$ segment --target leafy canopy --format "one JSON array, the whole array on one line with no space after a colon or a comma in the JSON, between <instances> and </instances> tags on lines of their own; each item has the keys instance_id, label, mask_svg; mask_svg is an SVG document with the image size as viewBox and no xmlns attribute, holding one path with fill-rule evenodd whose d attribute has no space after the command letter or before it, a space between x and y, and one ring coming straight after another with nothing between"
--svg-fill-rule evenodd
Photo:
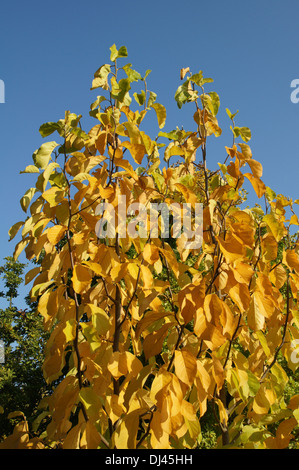
<instances>
[{"instance_id":1,"label":"leafy canopy","mask_svg":"<svg viewBox=\"0 0 299 470\"><path fill-rule=\"evenodd\" d=\"M286 397L285 388L291 374L296 373L298 363L294 344L299 340L298 326L299 252L298 237L290 235L290 226L299 226L294 207L298 202L276 194L264 184L262 164L255 160L250 147L251 129L235 124L236 114L227 109L233 141L224 148L224 159L214 171L207 169L207 140L213 136L218 138L222 131L217 118L220 102L219 94L210 90L212 79L203 77L203 71L193 74L188 67L181 70L181 84L174 95L179 109L187 105L193 116L193 129L165 130L167 112L146 83L150 70L143 76L128 63L121 65L127 56L126 48L110 47L110 60L95 72L91 87L100 93L89 109L96 123L88 132L82 129L81 116L67 111L63 119L43 124L39 130L43 137L56 136L33 153L33 162L23 172L37 175L36 182L20 201L27 218L10 228L11 239L22 229L14 254L16 259L24 249L28 260L38 260L43 255L40 265L27 273L28 282L33 281L31 294L50 336L46 346L43 373L48 384L58 382L51 395L40 404L42 414L48 423L42 436L37 426L31 434L25 417L0 447L125 448L199 448L204 437L202 427L209 412L217 428L216 447L253 448L286 448L295 439L298 422L299 394ZM126 210L134 203L176 204L177 210L189 203L192 226L197 223L195 205L202 204L202 244L198 247L187 246L186 233L153 236L134 236L143 223L131 213L121 218L118 199L125 196ZM111 220L105 223L106 237L98 237L97 227L100 217L99 202L110 204L126 226L135 221L135 233L120 237L121 225L113 233ZM245 208L244 181L250 182L254 194L265 201L265 207ZM143 122L149 113L156 113L158 130L154 138L143 131ZM146 210L143 227L149 228L149 214ZM171 216L170 225L174 230L174 220ZM160 213L157 225L162 226Z\"/></svg>"}]
</instances>

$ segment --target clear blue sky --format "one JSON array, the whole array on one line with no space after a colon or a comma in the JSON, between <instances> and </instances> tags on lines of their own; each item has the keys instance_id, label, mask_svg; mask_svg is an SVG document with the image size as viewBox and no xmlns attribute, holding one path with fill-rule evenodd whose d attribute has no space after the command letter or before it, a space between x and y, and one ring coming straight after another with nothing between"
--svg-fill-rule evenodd
<instances>
[{"instance_id":1,"label":"clear blue sky","mask_svg":"<svg viewBox=\"0 0 299 470\"><path fill-rule=\"evenodd\" d=\"M194 73L203 70L204 75L215 79L208 91L217 91L220 96L221 104L218 118L224 134L208 148L208 163L212 170L225 159L225 145L230 145L232 140L225 108L239 112L237 125L250 127L252 134L251 146L254 158L261 162L264 168L263 180L267 186L294 199L298 199L299 153L299 105L291 102L291 81L299 77L299 0L212 1L192 0L185 2L175 0L127 1L64 0L16 2L12 0L1 3L0 20L0 79L5 82L5 103L0 105L1 196L0 264L5 256L12 254L14 244L8 242L8 230L12 224L25 218L18 202L24 193L36 180L30 175L19 175L25 166L32 163L31 155L43 142L38 130L42 123L63 118L65 109L87 117L90 103L96 98L98 90L89 91L94 71L109 59L109 47L114 43L119 47L126 44L129 54L128 59L141 74L147 69L153 70L148 79L148 88L158 94L158 101L166 106L168 113L165 130L172 130L178 125L188 128L193 113L188 106L179 111L173 97L178 86L180 68L189 66ZM155 127L153 135L159 130Z\"/></svg>"}]
</instances>

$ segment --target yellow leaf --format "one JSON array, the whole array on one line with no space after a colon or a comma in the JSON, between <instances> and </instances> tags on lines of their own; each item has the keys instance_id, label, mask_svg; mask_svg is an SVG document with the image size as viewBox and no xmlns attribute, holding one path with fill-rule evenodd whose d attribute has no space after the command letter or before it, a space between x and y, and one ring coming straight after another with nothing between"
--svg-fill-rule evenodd
<instances>
[{"instance_id":1,"label":"yellow leaf","mask_svg":"<svg viewBox=\"0 0 299 470\"><path fill-rule=\"evenodd\" d=\"M0 443L0 449L26 449L29 442L29 432L28 425L27 421L22 421L15 426L14 429L13 433L5 439L4 440L4 441Z\"/></svg>"},{"instance_id":2,"label":"yellow leaf","mask_svg":"<svg viewBox=\"0 0 299 470\"><path fill-rule=\"evenodd\" d=\"M95 143L96 147L100 154L100 155L104 155L105 150L107 141L107 132L105 131L103 131L99 133L95 141Z\"/></svg>"},{"instance_id":3,"label":"yellow leaf","mask_svg":"<svg viewBox=\"0 0 299 470\"><path fill-rule=\"evenodd\" d=\"M105 408L106 411L113 424L120 418L125 411L125 409L121 402L121 398L117 395L113 394L112 396L108 396L106 397Z\"/></svg>"},{"instance_id":4,"label":"yellow leaf","mask_svg":"<svg viewBox=\"0 0 299 470\"><path fill-rule=\"evenodd\" d=\"M10 241L15 237L19 230L24 224L24 222L17 222L10 228L8 233L10 237L9 241Z\"/></svg>"},{"instance_id":5,"label":"yellow leaf","mask_svg":"<svg viewBox=\"0 0 299 470\"><path fill-rule=\"evenodd\" d=\"M82 436L80 442L80 448L83 449L96 449L100 446L101 438L94 424L89 420L85 423L85 428L82 434Z\"/></svg>"},{"instance_id":6,"label":"yellow leaf","mask_svg":"<svg viewBox=\"0 0 299 470\"><path fill-rule=\"evenodd\" d=\"M205 281L201 279L199 283L188 284L182 289L180 291L178 295L178 301L180 309L181 316L183 317L185 324L189 323L194 317L199 308L202 307L204 301L205 295Z\"/></svg>"},{"instance_id":7,"label":"yellow leaf","mask_svg":"<svg viewBox=\"0 0 299 470\"><path fill-rule=\"evenodd\" d=\"M146 153L146 150L144 145L142 144L134 144L128 141L124 141L126 142L122 142L122 146L128 149L130 152L135 162L139 164L139 166L142 162L143 158Z\"/></svg>"},{"instance_id":8,"label":"yellow leaf","mask_svg":"<svg viewBox=\"0 0 299 470\"><path fill-rule=\"evenodd\" d=\"M65 336L66 342L70 342L74 340L76 336L76 320L74 319L68 319L64 324L63 328L63 332Z\"/></svg>"},{"instance_id":9,"label":"yellow leaf","mask_svg":"<svg viewBox=\"0 0 299 470\"><path fill-rule=\"evenodd\" d=\"M265 394L265 388L266 390L265 384L262 384L257 393L254 399L253 404L253 410L256 414L260 415L261 414L267 414L270 407L270 404Z\"/></svg>"},{"instance_id":10,"label":"yellow leaf","mask_svg":"<svg viewBox=\"0 0 299 470\"><path fill-rule=\"evenodd\" d=\"M238 283L229 290L229 294L232 300L235 302L239 309L241 313L245 312L249 307L250 301L250 295L249 290L246 284L242 283Z\"/></svg>"},{"instance_id":11,"label":"yellow leaf","mask_svg":"<svg viewBox=\"0 0 299 470\"><path fill-rule=\"evenodd\" d=\"M259 309L259 310L264 317L269 318L271 317L275 310L275 306L272 299L270 295L267 295L259 290L258 290L254 292L254 297Z\"/></svg>"},{"instance_id":12,"label":"yellow leaf","mask_svg":"<svg viewBox=\"0 0 299 470\"><path fill-rule=\"evenodd\" d=\"M144 248L143 253L143 257L145 261L152 265L157 262L160 258L159 253L159 249L155 245L147 243Z\"/></svg>"},{"instance_id":13,"label":"yellow leaf","mask_svg":"<svg viewBox=\"0 0 299 470\"><path fill-rule=\"evenodd\" d=\"M180 79L183 80L186 74L186 73L190 72L190 68L188 67L186 68L184 68L180 69Z\"/></svg>"},{"instance_id":14,"label":"yellow leaf","mask_svg":"<svg viewBox=\"0 0 299 470\"><path fill-rule=\"evenodd\" d=\"M242 154L245 160L248 160L252 158L252 152L248 144L242 143L238 143L239 147L241 148Z\"/></svg>"},{"instance_id":15,"label":"yellow leaf","mask_svg":"<svg viewBox=\"0 0 299 470\"><path fill-rule=\"evenodd\" d=\"M271 353L271 352L266 339L262 331L257 330L255 333L257 336L267 357L270 357Z\"/></svg>"},{"instance_id":16,"label":"yellow leaf","mask_svg":"<svg viewBox=\"0 0 299 470\"><path fill-rule=\"evenodd\" d=\"M222 425L226 426L228 421L228 415L223 403L222 402L220 399L216 398L215 399L215 400L218 406L219 412L220 421Z\"/></svg>"},{"instance_id":17,"label":"yellow leaf","mask_svg":"<svg viewBox=\"0 0 299 470\"><path fill-rule=\"evenodd\" d=\"M145 289L151 289L153 285L153 278L152 274L150 270L147 266L141 265L140 267Z\"/></svg>"},{"instance_id":18,"label":"yellow leaf","mask_svg":"<svg viewBox=\"0 0 299 470\"><path fill-rule=\"evenodd\" d=\"M159 397L166 391L163 389L167 389L172 380L172 374L164 369L160 369L154 379L151 386L151 391L150 396L153 402L159 399Z\"/></svg>"},{"instance_id":19,"label":"yellow leaf","mask_svg":"<svg viewBox=\"0 0 299 470\"><path fill-rule=\"evenodd\" d=\"M297 425L297 421L295 418L291 417L291 418L282 421L279 425L276 432L276 443L277 449L283 449L288 447L289 443L292 438L293 437L291 433L293 430Z\"/></svg>"},{"instance_id":20,"label":"yellow leaf","mask_svg":"<svg viewBox=\"0 0 299 470\"><path fill-rule=\"evenodd\" d=\"M150 106L156 111L156 112L158 123L160 129L164 127L166 119L166 111L165 107L161 104L157 103L155 103Z\"/></svg>"},{"instance_id":21,"label":"yellow leaf","mask_svg":"<svg viewBox=\"0 0 299 470\"><path fill-rule=\"evenodd\" d=\"M268 262L276 259L277 258L277 254L278 244L275 238L271 233L268 233L263 236L261 241L262 253L263 261Z\"/></svg>"},{"instance_id":22,"label":"yellow leaf","mask_svg":"<svg viewBox=\"0 0 299 470\"><path fill-rule=\"evenodd\" d=\"M185 155L185 150L177 145L173 142L171 142L166 148L164 153L164 157L165 161L167 161L169 160L171 156Z\"/></svg>"},{"instance_id":23,"label":"yellow leaf","mask_svg":"<svg viewBox=\"0 0 299 470\"><path fill-rule=\"evenodd\" d=\"M264 183L260 179L249 173L245 173L244 176L248 178L252 185L259 199L260 198L261 198L265 192L266 191L266 187Z\"/></svg>"},{"instance_id":24,"label":"yellow leaf","mask_svg":"<svg viewBox=\"0 0 299 470\"><path fill-rule=\"evenodd\" d=\"M33 280L34 277L41 272L41 268L39 267L35 267L26 273L25 278L25 285L26 285Z\"/></svg>"},{"instance_id":25,"label":"yellow leaf","mask_svg":"<svg viewBox=\"0 0 299 470\"><path fill-rule=\"evenodd\" d=\"M127 173L136 181L138 181L138 176L131 165L128 160L122 159L116 159L114 160L115 166L116 166L120 167L126 170ZM121 175L125 174L122 171Z\"/></svg>"},{"instance_id":26,"label":"yellow leaf","mask_svg":"<svg viewBox=\"0 0 299 470\"><path fill-rule=\"evenodd\" d=\"M56 225L52 227L50 227L47 231L47 237L49 241L52 245L56 245L61 239L64 235L67 229L66 227L60 225Z\"/></svg>"},{"instance_id":27,"label":"yellow leaf","mask_svg":"<svg viewBox=\"0 0 299 470\"><path fill-rule=\"evenodd\" d=\"M175 356L174 360L175 370L178 378L187 385L190 386L193 384L195 376L196 376L197 368L196 358L189 351L185 350L175 351Z\"/></svg>"},{"instance_id":28,"label":"yellow leaf","mask_svg":"<svg viewBox=\"0 0 299 470\"><path fill-rule=\"evenodd\" d=\"M159 354L161 353L163 345L163 342L167 334L172 323L165 323L165 324L161 326L158 330L151 333L146 336L143 343L143 348L146 359Z\"/></svg>"},{"instance_id":29,"label":"yellow leaf","mask_svg":"<svg viewBox=\"0 0 299 470\"><path fill-rule=\"evenodd\" d=\"M80 294L81 293L90 285L92 278L92 277L87 267L86 267L82 265L76 265L74 268L72 277L73 287L76 293Z\"/></svg>"},{"instance_id":30,"label":"yellow leaf","mask_svg":"<svg viewBox=\"0 0 299 470\"><path fill-rule=\"evenodd\" d=\"M216 350L226 342L226 338L222 333L219 328L212 324L208 324L206 329L204 331L201 336L201 339L205 340L205 342L209 348L213 351Z\"/></svg>"},{"instance_id":31,"label":"yellow leaf","mask_svg":"<svg viewBox=\"0 0 299 470\"><path fill-rule=\"evenodd\" d=\"M114 442L117 449L136 449L136 442L137 434L139 426L139 410L130 413L125 416L122 421L120 425L117 429L114 436Z\"/></svg>"},{"instance_id":32,"label":"yellow leaf","mask_svg":"<svg viewBox=\"0 0 299 470\"><path fill-rule=\"evenodd\" d=\"M42 194L43 198L49 203L51 208L56 206L60 204L64 198L65 192L65 191L60 189L56 186L53 186Z\"/></svg>"},{"instance_id":33,"label":"yellow leaf","mask_svg":"<svg viewBox=\"0 0 299 470\"><path fill-rule=\"evenodd\" d=\"M191 190L184 185L180 183L175 183L176 188L183 194L184 198L186 203L190 203L193 208L197 202L198 204L198 200L196 194Z\"/></svg>"},{"instance_id":34,"label":"yellow leaf","mask_svg":"<svg viewBox=\"0 0 299 470\"><path fill-rule=\"evenodd\" d=\"M299 220L296 214L293 214L290 219L290 226L291 224L295 225L299 225Z\"/></svg>"},{"instance_id":35,"label":"yellow leaf","mask_svg":"<svg viewBox=\"0 0 299 470\"><path fill-rule=\"evenodd\" d=\"M130 140L132 144L142 144L142 139L139 128L133 123L131 122L126 122L122 124L125 126L125 127L128 133Z\"/></svg>"},{"instance_id":36,"label":"yellow leaf","mask_svg":"<svg viewBox=\"0 0 299 470\"><path fill-rule=\"evenodd\" d=\"M108 369L114 378L118 379L122 376L126 376L127 374L131 374L134 376L138 375L143 366L140 360L131 353L127 351L123 352L116 351L112 355L108 365Z\"/></svg>"},{"instance_id":37,"label":"yellow leaf","mask_svg":"<svg viewBox=\"0 0 299 470\"><path fill-rule=\"evenodd\" d=\"M227 304L224 303L223 308L224 306L223 314L222 314L220 319L221 323L223 326L223 335L227 338L232 339L236 329L238 321L238 317L233 314L230 308Z\"/></svg>"},{"instance_id":38,"label":"yellow leaf","mask_svg":"<svg viewBox=\"0 0 299 470\"><path fill-rule=\"evenodd\" d=\"M224 256L227 262L228 263L232 263L236 261L236 260L240 260L245 256L246 250L246 249L243 243L238 240L233 234L229 233L226 237L225 240L220 237L216 237L219 243L220 249Z\"/></svg>"},{"instance_id":39,"label":"yellow leaf","mask_svg":"<svg viewBox=\"0 0 299 470\"><path fill-rule=\"evenodd\" d=\"M283 263L287 265L291 270L295 270L298 275L299 273L299 257L297 253L295 251L291 250L287 250L283 252Z\"/></svg>"},{"instance_id":40,"label":"yellow leaf","mask_svg":"<svg viewBox=\"0 0 299 470\"><path fill-rule=\"evenodd\" d=\"M102 404L101 400L96 391L96 390L91 387L84 387L80 390L79 395L79 400L83 403L87 413L88 417L92 422L96 422L99 418L100 416L100 412L102 408Z\"/></svg>"},{"instance_id":41,"label":"yellow leaf","mask_svg":"<svg viewBox=\"0 0 299 470\"><path fill-rule=\"evenodd\" d=\"M268 214L263 217L263 221L267 224L276 241L279 242L284 235L286 230L282 222L279 222L274 215L275 214Z\"/></svg>"},{"instance_id":42,"label":"yellow leaf","mask_svg":"<svg viewBox=\"0 0 299 470\"><path fill-rule=\"evenodd\" d=\"M254 272L252 267L249 264L241 262L237 262L234 264L235 265L230 267L234 275L236 281L240 283L246 283L248 286Z\"/></svg>"},{"instance_id":43,"label":"yellow leaf","mask_svg":"<svg viewBox=\"0 0 299 470\"><path fill-rule=\"evenodd\" d=\"M17 244L15 247L15 249L13 255L14 260L16 261L21 253L28 244L29 242L29 238L25 238L27 239L23 239L19 242Z\"/></svg>"},{"instance_id":44,"label":"yellow leaf","mask_svg":"<svg viewBox=\"0 0 299 470\"><path fill-rule=\"evenodd\" d=\"M255 331L258 330L262 330L264 326L265 319L259 307L259 303L257 300L256 293L253 293L250 304L247 314L247 317L248 325L251 329Z\"/></svg>"},{"instance_id":45,"label":"yellow leaf","mask_svg":"<svg viewBox=\"0 0 299 470\"><path fill-rule=\"evenodd\" d=\"M204 312L208 322L209 323L214 322L212 323L217 323L222 313L223 309L223 303L216 294L209 294L205 297L204 302Z\"/></svg>"},{"instance_id":46,"label":"yellow leaf","mask_svg":"<svg viewBox=\"0 0 299 470\"><path fill-rule=\"evenodd\" d=\"M79 449L80 438L80 434L83 424L81 423L73 427L68 433L63 443L63 449Z\"/></svg>"},{"instance_id":47,"label":"yellow leaf","mask_svg":"<svg viewBox=\"0 0 299 470\"><path fill-rule=\"evenodd\" d=\"M269 276L270 281L279 289L284 285L287 279L287 275L285 270L283 266L281 265L279 265L270 271Z\"/></svg>"},{"instance_id":48,"label":"yellow leaf","mask_svg":"<svg viewBox=\"0 0 299 470\"><path fill-rule=\"evenodd\" d=\"M199 359L197 362L197 377L198 377L203 388L205 392L208 392L211 382L211 377L209 373L205 368L201 361Z\"/></svg>"},{"instance_id":49,"label":"yellow leaf","mask_svg":"<svg viewBox=\"0 0 299 470\"><path fill-rule=\"evenodd\" d=\"M105 335L110 328L111 326L109 320L109 318L105 311L101 308L94 304L87 304L86 307L86 312L88 317L92 316L92 323L94 327L99 335Z\"/></svg>"},{"instance_id":50,"label":"yellow leaf","mask_svg":"<svg viewBox=\"0 0 299 470\"><path fill-rule=\"evenodd\" d=\"M251 159L247 160L249 161L247 162L251 169L252 173L255 178L261 178L263 173L263 168L260 162L257 161L251 158Z\"/></svg>"},{"instance_id":51,"label":"yellow leaf","mask_svg":"<svg viewBox=\"0 0 299 470\"><path fill-rule=\"evenodd\" d=\"M254 247L254 242L255 228L246 223L241 223L237 222L237 223L232 224L231 228L233 232L234 237L235 237L245 245L246 245L250 248Z\"/></svg>"},{"instance_id":52,"label":"yellow leaf","mask_svg":"<svg viewBox=\"0 0 299 470\"><path fill-rule=\"evenodd\" d=\"M169 449L170 447L169 438L169 434L163 429L161 425L162 419L162 414L158 409L154 414L151 423L150 431L151 439L151 447L154 449Z\"/></svg>"}]
</instances>

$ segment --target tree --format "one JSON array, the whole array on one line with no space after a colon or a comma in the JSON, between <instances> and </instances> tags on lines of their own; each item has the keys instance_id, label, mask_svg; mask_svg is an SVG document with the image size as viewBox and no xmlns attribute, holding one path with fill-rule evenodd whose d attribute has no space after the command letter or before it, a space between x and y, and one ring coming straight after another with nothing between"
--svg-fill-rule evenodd
<instances>
[{"instance_id":1,"label":"tree","mask_svg":"<svg viewBox=\"0 0 299 470\"><path fill-rule=\"evenodd\" d=\"M4 310L0 309L0 337L3 342L5 351L5 363L0 366L0 386L1 402L0 427L2 439L12 432L14 420L7 420L8 415L20 409L28 416L31 424L38 414L38 405L47 388L41 368L44 356L43 349L47 335L43 328L42 318L36 314L35 307L27 298L28 309L19 309L13 304L18 295L18 288L23 281L23 273L26 266L10 257L5 257L5 263L0 269L4 281L5 291L0 294L9 301L9 307Z\"/></svg>"},{"instance_id":2,"label":"tree","mask_svg":"<svg viewBox=\"0 0 299 470\"><path fill-rule=\"evenodd\" d=\"M44 255L39 267L34 268L26 275L33 283L31 298L38 301L38 312L43 317L45 330L51 333L46 346L43 373L48 384L60 382L42 405L48 424L42 435L37 430L32 441L26 419L1 447L124 448L197 448L203 439L201 428L212 418L218 430L215 447L254 448L286 448L296 439L299 396L291 387L286 397L287 370L297 373L299 261L298 235L291 236L290 227L299 225L294 206L299 203L274 192L262 181L262 165L253 158L249 143L252 134L247 127L235 126L236 113L226 112L231 122L232 144L225 147L225 159L214 172L207 166L207 139L222 135L217 117L220 101L217 92L205 90L213 82L201 72L194 74L187 68L181 70L182 82L174 96L178 106L193 106L194 129L188 131L178 128L164 133L167 111L147 85L148 70L143 76L128 64L119 66L119 61L127 56L126 47L110 47L110 62L100 67L94 75L92 90L100 88L102 92L89 108L97 123L87 132L82 130L81 117L67 111L63 119L41 125L40 132L43 138L57 132L61 142L48 141L33 153L33 162L23 172L38 174L36 184L21 198L21 207L30 215L9 229L12 239L22 227L22 236L15 249L15 259L24 250L28 260L38 260L43 249ZM145 117L152 112L156 114L159 132L154 139L141 130ZM265 207L243 208L246 201L245 180L250 184L258 199L265 199ZM283 249L279 260L278 249L282 243Z\"/></svg>"}]
</instances>

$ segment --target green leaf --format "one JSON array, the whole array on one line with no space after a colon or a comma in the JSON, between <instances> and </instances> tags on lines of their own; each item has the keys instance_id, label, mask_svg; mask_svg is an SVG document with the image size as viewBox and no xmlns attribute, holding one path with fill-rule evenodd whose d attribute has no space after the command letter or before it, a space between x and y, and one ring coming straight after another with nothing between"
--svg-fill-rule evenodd
<instances>
[{"instance_id":1,"label":"green leaf","mask_svg":"<svg viewBox=\"0 0 299 470\"><path fill-rule=\"evenodd\" d=\"M187 136L192 134L192 132L187 132L178 128L177 129L169 132L168 133L164 132L159 132L158 136L168 138L169 140L180 141L183 139L185 139Z\"/></svg>"},{"instance_id":2,"label":"green leaf","mask_svg":"<svg viewBox=\"0 0 299 470\"><path fill-rule=\"evenodd\" d=\"M128 53L127 54L127 50L125 46L120 47L120 48L121 49L117 50L115 43L114 45L110 47L111 55L110 54L110 59L113 63L117 58L127 57Z\"/></svg>"},{"instance_id":3,"label":"green leaf","mask_svg":"<svg viewBox=\"0 0 299 470\"><path fill-rule=\"evenodd\" d=\"M161 104L157 103L153 103L151 107L156 111L157 118L159 127L160 129L164 127L166 120L166 111L165 107Z\"/></svg>"},{"instance_id":4,"label":"green leaf","mask_svg":"<svg viewBox=\"0 0 299 470\"><path fill-rule=\"evenodd\" d=\"M233 128L231 127L232 130L235 137L241 136L239 137L241 137L243 141L248 142L251 138L251 132L249 128L247 127L235 127Z\"/></svg>"},{"instance_id":5,"label":"green leaf","mask_svg":"<svg viewBox=\"0 0 299 470\"><path fill-rule=\"evenodd\" d=\"M218 162L218 164L224 176L227 172L227 166L224 164L222 164Z\"/></svg>"},{"instance_id":6,"label":"green leaf","mask_svg":"<svg viewBox=\"0 0 299 470\"><path fill-rule=\"evenodd\" d=\"M229 118L232 119L232 115L231 111L227 108L226 107L226 112Z\"/></svg>"},{"instance_id":7,"label":"green leaf","mask_svg":"<svg viewBox=\"0 0 299 470\"><path fill-rule=\"evenodd\" d=\"M239 128L240 130L240 135L242 139L246 142L248 142L251 138L251 132L249 128L247 127L243 127Z\"/></svg>"},{"instance_id":8,"label":"green leaf","mask_svg":"<svg viewBox=\"0 0 299 470\"><path fill-rule=\"evenodd\" d=\"M191 86L189 82L192 79L188 79L187 81L180 86L177 90L175 94L175 99L179 108L181 108L183 104L184 104L188 102L194 101L198 98L198 94L197 90L193 91Z\"/></svg>"},{"instance_id":9,"label":"green leaf","mask_svg":"<svg viewBox=\"0 0 299 470\"><path fill-rule=\"evenodd\" d=\"M127 50L125 46L121 46L119 50L118 51L118 58L120 58L127 57L128 55Z\"/></svg>"},{"instance_id":10,"label":"green leaf","mask_svg":"<svg viewBox=\"0 0 299 470\"><path fill-rule=\"evenodd\" d=\"M210 110L214 117L215 116L216 116L218 112L220 104L220 100L219 95L215 92L211 92L207 95L211 97L211 106Z\"/></svg>"},{"instance_id":11,"label":"green leaf","mask_svg":"<svg viewBox=\"0 0 299 470\"><path fill-rule=\"evenodd\" d=\"M128 92L131 88L129 79L121 79L118 83L115 78L116 77L112 77L111 81L112 87L111 93L112 97L116 99L120 102L125 104L128 104L127 102L129 98L128 93ZM125 99L126 99L126 103L125 103Z\"/></svg>"},{"instance_id":12,"label":"green leaf","mask_svg":"<svg viewBox=\"0 0 299 470\"><path fill-rule=\"evenodd\" d=\"M155 103L157 96L157 94L151 91L149 93L148 103L147 101L147 106L148 108L152 107L153 103Z\"/></svg>"},{"instance_id":13,"label":"green leaf","mask_svg":"<svg viewBox=\"0 0 299 470\"><path fill-rule=\"evenodd\" d=\"M40 126L39 131L42 137L46 137L52 134L53 132L58 131L58 132L62 130L63 129L62 122L47 122Z\"/></svg>"},{"instance_id":14,"label":"green leaf","mask_svg":"<svg viewBox=\"0 0 299 470\"><path fill-rule=\"evenodd\" d=\"M210 92L210 93L202 95L201 96L201 100L204 106L210 111L213 116L215 116L217 115L220 104L220 100L218 94L215 92Z\"/></svg>"},{"instance_id":15,"label":"green leaf","mask_svg":"<svg viewBox=\"0 0 299 470\"><path fill-rule=\"evenodd\" d=\"M43 144L42 144L40 148L34 152L34 153L32 157L35 164L37 168L45 169L47 166L51 157L53 150L59 145L55 142L48 142Z\"/></svg>"},{"instance_id":16,"label":"green leaf","mask_svg":"<svg viewBox=\"0 0 299 470\"><path fill-rule=\"evenodd\" d=\"M66 179L63 173L52 173L49 178L49 181L52 186L56 186L60 188L64 188L67 184L67 183Z\"/></svg>"},{"instance_id":17,"label":"green leaf","mask_svg":"<svg viewBox=\"0 0 299 470\"><path fill-rule=\"evenodd\" d=\"M173 130L173 131L166 133L168 132L159 132L158 136L160 137L164 137L169 139L170 140L179 140L180 137L179 132L178 130Z\"/></svg>"},{"instance_id":18,"label":"green leaf","mask_svg":"<svg viewBox=\"0 0 299 470\"><path fill-rule=\"evenodd\" d=\"M144 104L146 97L144 90L142 90L140 94L136 93L133 94L133 95L135 99L138 104L138 105L142 106Z\"/></svg>"},{"instance_id":19,"label":"green leaf","mask_svg":"<svg viewBox=\"0 0 299 470\"><path fill-rule=\"evenodd\" d=\"M142 79L141 74L133 69L131 68L131 64L126 64L128 65L123 66L123 69L127 75L129 81L132 82L137 81Z\"/></svg>"},{"instance_id":20,"label":"green leaf","mask_svg":"<svg viewBox=\"0 0 299 470\"><path fill-rule=\"evenodd\" d=\"M266 192L265 194L268 200L271 202L276 198L276 193L269 187L266 188Z\"/></svg>"},{"instance_id":21,"label":"green leaf","mask_svg":"<svg viewBox=\"0 0 299 470\"><path fill-rule=\"evenodd\" d=\"M142 80L144 80L148 77L147 76L153 71L149 69L147 71L146 69L145 75Z\"/></svg>"},{"instance_id":22,"label":"green leaf","mask_svg":"<svg viewBox=\"0 0 299 470\"><path fill-rule=\"evenodd\" d=\"M200 86L204 85L203 84L203 75L202 71L198 71L200 72L196 74L194 74L189 78L190 80L191 81L197 85Z\"/></svg>"},{"instance_id":23,"label":"green leaf","mask_svg":"<svg viewBox=\"0 0 299 470\"><path fill-rule=\"evenodd\" d=\"M113 44L110 48L111 53L110 55L110 59L113 63L117 58L118 54L118 51L115 44Z\"/></svg>"},{"instance_id":24,"label":"green leaf","mask_svg":"<svg viewBox=\"0 0 299 470\"><path fill-rule=\"evenodd\" d=\"M186 103L190 98L190 96L188 88L188 82L186 81L185 83L178 87L178 88L175 94L175 99L179 108L181 109L182 105Z\"/></svg>"},{"instance_id":25,"label":"green leaf","mask_svg":"<svg viewBox=\"0 0 299 470\"><path fill-rule=\"evenodd\" d=\"M228 108L226 108L226 112L228 116L232 121L236 115L237 115L239 111L237 109L237 112L233 114L231 112Z\"/></svg>"},{"instance_id":26,"label":"green leaf","mask_svg":"<svg viewBox=\"0 0 299 470\"><path fill-rule=\"evenodd\" d=\"M203 84L207 83L211 83L215 81L211 78L204 78L203 80Z\"/></svg>"}]
</instances>

